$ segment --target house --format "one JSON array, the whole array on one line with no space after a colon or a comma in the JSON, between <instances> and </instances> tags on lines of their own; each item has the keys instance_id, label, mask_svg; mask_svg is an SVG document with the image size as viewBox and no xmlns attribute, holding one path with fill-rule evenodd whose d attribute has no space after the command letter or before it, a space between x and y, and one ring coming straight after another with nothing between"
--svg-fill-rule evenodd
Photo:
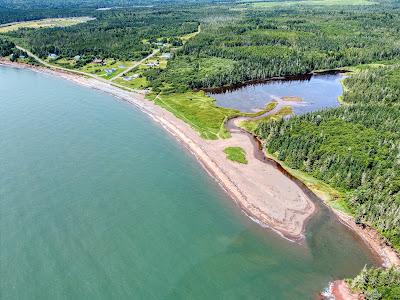
<instances>
[{"instance_id":1,"label":"house","mask_svg":"<svg viewBox=\"0 0 400 300\"><path fill-rule=\"evenodd\" d=\"M104 63L105 62L101 59L98 59L96 58L91 62L95 64L99 64L103 65Z\"/></svg>"},{"instance_id":2,"label":"house","mask_svg":"<svg viewBox=\"0 0 400 300\"><path fill-rule=\"evenodd\" d=\"M105 71L108 75L113 73L117 70L114 68L110 68L112 69L105 69Z\"/></svg>"},{"instance_id":3,"label":"house","mask_svg":"<svg viewBox=\"0 0 400 300\"><path fill-rule=\"evenodd\" d=\"M170 53L163 53L160 57L164 59L168 59L167 60L171 58L172 54Z\"/></svg>"},{"instance_id":4,"label":"house","mask_svg":"<svg viewBox=\"0 0 400 300\"><path fill-rule=\"evenodd\" d=\"M149 62L151 63L147 63L146 66L151 68L160 65L156 62Z\"/></svg>"},{"instance_id":5,"label":"house","mask_svg":"<svg viewBox=\"0 0 400 300\"><path fill-rule=\"evenodd\" d=\"M142 75L138 74L134 74L130 76L127 76L123 77L123 80L128 81L132 81L130 80L138 78Z\"/></svg>"},{"instance_id":6,"label":"house","mask_svg":"<svg viewBox=\"0 0 400 300\"><path fill-rule=\"evenodd\" d=\"M77 61L79 61L81 57L80 55L76 55L75 57L74 55L74 60Z\"/></svg>"},{"instance_id":7,"label":"house","mask_svg":"<svg viewBox=\"0 0 400 300\"><path fill-rule=\"evenodd\" d=\"M49 59L57 59L58 57L56 54L52 53L51 52L48 56Z\"/></svg>"}]
</instances>

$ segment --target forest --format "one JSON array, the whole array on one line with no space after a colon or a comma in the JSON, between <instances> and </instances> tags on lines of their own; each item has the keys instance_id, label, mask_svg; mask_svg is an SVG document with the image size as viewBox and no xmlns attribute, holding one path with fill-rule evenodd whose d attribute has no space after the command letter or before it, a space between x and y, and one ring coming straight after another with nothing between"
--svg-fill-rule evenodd
<instances>
[{"instance_id":1,"label":"forest","mask_svg":"<svg viewBox=\"0 0 400 300\"><path fill-rule=\"evenodd\" d=\"M400 29L400 16L396 7L390 10L374 9L330 11L314 9L278 10L245 10L239 15L230 11L219 17L211 15L201 21L202 32L187 43L183 47L155 81L153 85L158 86L163 82L172 83L177 89L185 86L192 89L214 87L289 75L304 74L316 70L330 69L394 58L400 55L398 40Z\"/></svg>"},{"instance_id":2,"label":"forest","mask_svg":"<svg viewBox=\"0 0 400 300\"><path fill-rule=\"evenodd\" d=\"M400 65L366 69L354 74L344 80L345 88L343 99L346 104L334 109L318 111L280 121L260 124L255 132L265 140L268 151L289 166L304 171L345 193L345 199L359 223L371 224L381 232L396 248L400 251L400 166L399 162L400 136L400 100L399 96L400 84L398 77L400 73ZM380 80L371 80L379 77Z\"/></svg>"},{"instance_id":3,"label":"forest","mask_svg":"<svg viewBox=\"0 0 400 300\"><path fill-rule=\"evenodd\" d=\"M142 11L139 13L135 10L114 10L95 14L95 20L84 23L75 26L60 28L50 28L38 30L30 29L21 29L17 31L13 31L6 34L9 39L16 41L24 45L28 45L31 50L40 57L46 57L51 53L64 57L71 58L78 55L102 58L113 58L123 60L134 60L142 58L151 53L154 47L153 43L157 42L157 38L168 38L172 40L182 35L196 31L198 27L198 22L191 20L190 16L184 13L178 13L171 11L166 11L162 12L158 11Z\"/></svg>"},{"instance_id":4,"label":"forest","mask_svg":"<svg viewBox=\"0 0 400 300\"><path fill-rule=\"evenodd\" d=\"M188 2L177 11L176 7L180 3L168 2L156 7L146 6L101 11L94 9L91 1L87 1L87 7L62 9L47 8L49 16L93 16L96 20L66 28L51 28L39 30L26 29L8 33L7 38L27 46L40 57L45 57L50 53L54 53L62 57L71 58L77 55L88 57L88 61L94 57L124 60L137 60L151 53L155 42L161 39L169 39L179 45L179 37L197 30L201 23L201 32L178 49L166 69L148 73L150 84L156 91L166 87L170 92L232 85L246 81L262 80L267 78L308 73L315 70L331 69L395 58L400 55L398 40L400 29L400 20L399 7L395 5L364 7L356 10L344 7L340 10L327 7L323 9L310 7L278 9L255 9L250 7L244 10L239 4L226 5L214 2L212 9L204 5ZM35 11L19 10L18 20L35 18ZM0 19L3 12L0 8Z\"/></svg>"},{"instance_id":5,"label":"forest","mask_svg":"<svg viewBox=\"0 0 400 300\"><path fill-rule=\"evenodd\" d=\"M364 268L359 275L350 281L350 285L353 289L362 291L365 296L366 300L370 300L381 299L385 300L400 299L400 270L393 268L386 269L378 268L372 268L370 269Z\"/></svg>"},{"instance_id":6,"label":"forest","mask_svg":"<svg viewBox=\"0 0 400 300\"><path fill-rule=\"evenodd\" d=\"M15 49L15 44L7 40L1 39L0 37L0 57L5 57L11 55Z\"/></svg>"}]
</instances>

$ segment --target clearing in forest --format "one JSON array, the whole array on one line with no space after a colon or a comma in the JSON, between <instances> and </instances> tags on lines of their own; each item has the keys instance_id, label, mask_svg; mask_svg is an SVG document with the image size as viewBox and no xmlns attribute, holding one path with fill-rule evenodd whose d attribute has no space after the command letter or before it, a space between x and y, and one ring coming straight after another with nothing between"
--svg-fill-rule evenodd
<instances>
[{"instance_id":1,"label":"clearing in forest","mask_svg":"<svg viewBox=\"0 0 400 300\"><path fill-rule=\"evenodd\" d=\"M70 18L53 18L37 20L29 21L19 22L4 24L0 25L0 33L4 33L24 28L42 28L61 27L65 27L74 25L94 20L94 18L88 17L72 17Z\"/></svg>"}]
</instances>

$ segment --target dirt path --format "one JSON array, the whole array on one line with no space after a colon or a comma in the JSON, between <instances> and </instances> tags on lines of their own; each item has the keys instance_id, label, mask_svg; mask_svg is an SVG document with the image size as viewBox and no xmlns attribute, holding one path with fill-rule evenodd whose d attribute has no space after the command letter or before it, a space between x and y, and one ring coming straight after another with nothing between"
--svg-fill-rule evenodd
<instances>
[{"instance_id":1,"label":"dirt path","mask_svg":"<svg viewBox=\"0 0 400 300\"><path fill-rule=\"evenodd\" d=\"M125 70L112 78L109 80L113 81L116 79L120 78L132 70L144 63L144 62L152 57L158 53L161 50L157 49L152 52L152 53L141 60Z\"/></svg>"}]
</instances>

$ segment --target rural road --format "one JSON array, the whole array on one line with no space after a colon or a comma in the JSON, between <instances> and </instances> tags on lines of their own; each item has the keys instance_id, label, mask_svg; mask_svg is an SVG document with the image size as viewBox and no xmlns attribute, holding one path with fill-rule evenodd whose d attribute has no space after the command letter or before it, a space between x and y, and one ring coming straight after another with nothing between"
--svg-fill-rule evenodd
<instances>
[{"instance_id":1,"label":"rural road","mask_svg":"<svg viewBox=\"0 0 400 300\"><path fill-rule=\"evenodd\" d=\"M111 84L122 89L132 92L141 94L140 93L140 92L131 88L115 83L100 77L93 74L88 73L80 71L74 70L69 69L58 66L53 65L43 60L28 50L20 46L16 45L16 48L27 53L28 56L31 57L41 64L51 69L60 70L64 72L67 72L77 74L84 76L93 78L97 80L101 81L105 83ZM144 58L147 59L148 57Z\"/></svg>"},{"instance_id":2,"label":"rural road","mask_svg":"<svg viewBox=\"0 0 400 300\"><path fill-rule=\"evenodd\" d=\"M152 57L160 51L159 49L155 49L152 53L141 60L125 70L114 77L110 79L112 81L116 79L121 78L121 77L129 72L139 66L143 63L148 59Z\"/></svg>"}]
</instances>

